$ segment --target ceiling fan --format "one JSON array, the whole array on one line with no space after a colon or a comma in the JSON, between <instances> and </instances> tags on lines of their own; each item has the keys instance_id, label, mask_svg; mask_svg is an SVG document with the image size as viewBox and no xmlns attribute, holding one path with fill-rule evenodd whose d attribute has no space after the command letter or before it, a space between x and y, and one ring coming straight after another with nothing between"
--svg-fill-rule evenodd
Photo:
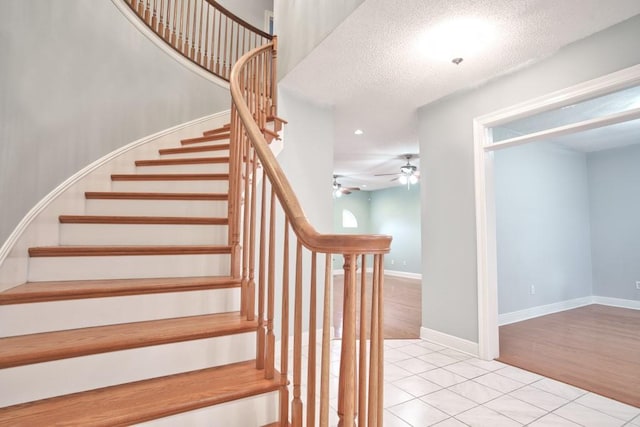
<instances>
[{"instance_id":1,"label":"ceiling fan","mask_svg":"<svg viewBox=\"0 0 640 427\"><path fill-rule=\"evenodd\" d=\"M335 175L334 173L333 178L333 185L332 183L334 197L340 197L343 195L347 195L354 191L360 191L360 187L344 187L338 182L338 178L340 178L344 176L342 175Z\"/></svg>"},{"instance_id":2,"label":"ceiling fan","mask_svg":"<svg viewBox=\"0 0 640 427\"><path fill-rule=\"evenodd\" d=\"M390 181L399 180L403 185L407 183L407 186L417 183L419 179L420 173L415 165L411 164L411 160L418 158L418 154L405 154L399 157L406 160L406 164L402 165L400 168L400 172L396 173L381 174L377 174L374 176L391 176L398 175Z\"/></svg>"}]
</instances>

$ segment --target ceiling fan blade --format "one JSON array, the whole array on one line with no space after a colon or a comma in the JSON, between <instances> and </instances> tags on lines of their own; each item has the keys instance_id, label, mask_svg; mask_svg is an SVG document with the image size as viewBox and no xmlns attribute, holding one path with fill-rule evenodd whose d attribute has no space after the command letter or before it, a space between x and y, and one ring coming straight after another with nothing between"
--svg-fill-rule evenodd
<instances>
[{"instance_id":1,"label":"ceiling fan blade","mask_svg":"<svg viewBox=\"0 0 640 427\"><path fill-rule=\"evenodd\" d=\"M342 187L345 189L351 191L359 191L362 190L358 187Z\"/></svg>"},{"instance_id":2,"label":"ceiling fan blade","mask_svg":"<svg viewBox=\"0 0 640 427\"><path fill-rule=\"evenodd\" d=\"M388 173L384 174L376 174L373 176L386 176L397 175L400 173Z\"/></svg>"},{"instance_id":3,"label":"ceiling fan blade","mask_svg":"<svg viewBox=\"0 0 640 427\"><path fill-rule=\"evenodd\" d=\"M395 181L399 179L399 177L395 177L397 178L394 178L390 180L391 182Z\"/></svg>"},{"instance_id":4,"label":"ceiling fan blade","mask_svg":"<svg viewBox=\"0 0 640 427\"><path fill-rule=\"evenodd\" d=\"M346 195L352 194L351 193L351 191L347 190L349 189L343 188L342 187L341 192Z\"/></svg>"}]
</instances>

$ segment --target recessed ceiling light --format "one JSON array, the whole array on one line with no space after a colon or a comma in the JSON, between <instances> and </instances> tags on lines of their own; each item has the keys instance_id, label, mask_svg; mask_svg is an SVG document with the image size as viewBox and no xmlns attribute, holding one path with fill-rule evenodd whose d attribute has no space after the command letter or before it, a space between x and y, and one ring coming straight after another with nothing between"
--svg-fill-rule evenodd
<instances>
[{"instance_id":1,"label":"recessed ceiling light","mask_svg":"<svg viewBox=\"0 0 640 427\"><path fill-rule=\"evenodd\" d=\"M356 129L354 133L356 135L362 135L364 132L360 129Z\"/></svg>"},{"instance_id":2,"label":"recessed ceiling light","mask_svg":"<svg viewBox=\"0 0 640 427\"><path fill-rule=\"evenodd\" d=\"M365 188L368 186L365 184L363 184L359 187Z\"/></svg>"}]
</instances>

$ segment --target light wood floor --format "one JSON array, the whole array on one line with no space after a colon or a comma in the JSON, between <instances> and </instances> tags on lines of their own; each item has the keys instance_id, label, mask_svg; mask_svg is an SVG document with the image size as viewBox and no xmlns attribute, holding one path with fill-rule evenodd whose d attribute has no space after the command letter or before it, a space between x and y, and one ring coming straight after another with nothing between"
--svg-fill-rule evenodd
<instances>
[{"instance_id":1,"label":"light wood floor","mask_svg":"<svg viewBox=\"0 0 640 427\"><path fill-rule=\"evenodd\" d=\"M598 305L590 305L584 307L540 317L500 327L500 356L498 360L593 392L640 408L640 310L625 309Z\"/></svg>"},{"instance_id":2,"label":"light wood floor","mask_svg":"<svg viewBox=\"0 0 640 427\"><path fill-rule=\"evenodd\" d=\"M384 282L384 339L412 339L419 338L421 319L421 280L404 278L385 275ZM333 325L335 329L335 338L339 338L343 335L340 326L342 322L344 275L335 275L333 285ZM366 293L367 309L367 315L370 316L371 286L370 276ZM358 290L356 301L360 301L360 291Z\"/></svg>"}]
</instances>

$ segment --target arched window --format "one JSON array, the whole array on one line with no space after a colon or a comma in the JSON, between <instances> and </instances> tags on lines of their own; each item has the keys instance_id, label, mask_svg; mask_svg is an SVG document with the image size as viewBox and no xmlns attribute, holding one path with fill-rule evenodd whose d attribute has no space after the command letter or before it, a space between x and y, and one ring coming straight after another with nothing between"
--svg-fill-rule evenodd
<instances>
[{"instance_id":1,"label":"arched window","mask_svg":"<svg viewBox=\"0 0 640 427\"><path fill-rule=\"evenodd\" d=\"M358 224L357 220L355 216L352 212L347 209L343 209L342 212L342 224L343 228L357 228Z\"/></svg>"}]
</instances>

